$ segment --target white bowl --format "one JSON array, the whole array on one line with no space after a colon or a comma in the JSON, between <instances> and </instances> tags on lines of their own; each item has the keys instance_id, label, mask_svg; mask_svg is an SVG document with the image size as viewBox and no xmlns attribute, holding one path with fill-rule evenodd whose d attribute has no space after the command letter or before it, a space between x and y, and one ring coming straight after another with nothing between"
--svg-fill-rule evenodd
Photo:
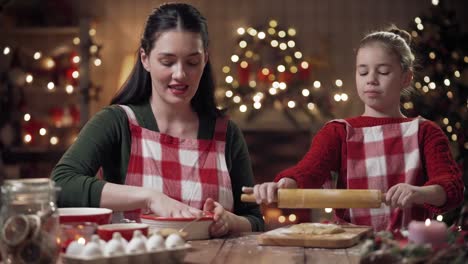
<instances>
[{"instance_id":1,"label":"white bowl","mask_svg":"<svg viewBox=\"0 0 468 264\"><path fill-rule=\"evenodd\" d=\"M197 218L182 218L164 217L160 217L152 215L145 215L141 214L140 217L142 223L148 224L151 231L155 231L168 228L178 230L184 227L183 231L187 233L186 240L197 240L208 239L210 238L209 229L210 226L213 222L213 216L205 216L201 218L196 222L191 223L190 225L185 228L187 224L196 219Z\"/></svg>"}]
</instances>

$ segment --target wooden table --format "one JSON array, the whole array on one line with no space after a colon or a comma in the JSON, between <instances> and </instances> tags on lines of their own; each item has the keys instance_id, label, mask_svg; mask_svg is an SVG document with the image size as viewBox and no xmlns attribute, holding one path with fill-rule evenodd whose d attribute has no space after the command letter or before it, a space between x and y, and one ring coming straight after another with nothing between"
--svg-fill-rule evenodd
<instances>
[{"instance_id":1,"label":"wooden table","mask_svg":"<svg viewBox=\"0 0 468 264\"><path fill-rule=\"evenodd\" d=\"M359 263L359 258L360 244L350 248L344 249L328 249L314 248L292 247L266 246L258 246L256 238L261 233L246 233L236 237L221 239L217 239L194 241L189 242L193 248L185 257L185 263L220 263L224 264L237 263L324 263L349 264L355 264Z\"/></svg>"}]
</instances>

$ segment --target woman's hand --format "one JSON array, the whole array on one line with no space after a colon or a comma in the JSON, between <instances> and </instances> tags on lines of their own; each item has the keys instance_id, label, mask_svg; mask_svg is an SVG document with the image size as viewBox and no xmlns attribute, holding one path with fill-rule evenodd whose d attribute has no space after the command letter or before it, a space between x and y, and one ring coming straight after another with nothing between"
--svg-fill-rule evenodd
<instances>
[{"instance_id":1,"label":"woman's hand","mask_svg":"<svg viewBox=\"0 0 468 264\"><path fill-rule=\"evenodd\" d=\"M410 207L414 204L420 204L424 203L424 197L422 187L416 186L411 185L406 183L400 183L393 186L387 191L386 196L386 204L392 207L406 208Z\"/></svg>"},{"instance_id":2,"label":"woman's hand","mask_svg":"<svg viewBox=\"0 0 468 264\"><path fill-rule=\"evenodd\" d=\"M297 188L297 184L295 180L290 178L283 178L277 182L268 182L260 184L254 185L253 190L250 188L246 188L242 190L246 193L253 193L256 199L257 204L265 203L266 204L270 204L277 201L277 190L283 188Z\"/></svg>"},{"instance_id":3,"label":"woman's hand","mask_svg":"<svg viewBox=\"0 0 468 264\"><path fill-rule=\"evenodd\" d=\"M238 216L224 209L224 207L219 203L215 201L211 198L208 198L205 202L204 206L203 211L213 213L214 217L214 221L211 225L209 230L211 237L220 237L228 234L233 231L237 231L237 224L239 220L240 216Z\"/></svg>"},{"instance_id":4,"label":"woman's hand","mask_svg":"<svg viewBox=\"0 0 468 264\"><path fill-rule=\"evenodd\" d=\"M166 217L179 217L186 218L197 217L202 215L202 211L196 208L190 206L174 199L162 193L149 190L149 196L147 204L147 210L159 216Z\"/></svg>"}]
</instances>

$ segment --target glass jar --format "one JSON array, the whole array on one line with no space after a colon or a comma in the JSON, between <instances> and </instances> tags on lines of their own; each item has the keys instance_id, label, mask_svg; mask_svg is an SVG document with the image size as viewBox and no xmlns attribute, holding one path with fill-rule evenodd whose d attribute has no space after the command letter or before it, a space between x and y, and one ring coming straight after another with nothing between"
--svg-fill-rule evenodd
<instances>
[{"instance_id":1,"label":"glass jar","mask_svg":"<svg viewBox=\"0 0 468 264\"><path fill-rule=\"evenodd\" d=\"M52 180L45 178L33 179L6 180L1 188L2 200L2 204L0 218L0 248L3 260L5 264L16 263L56 263L60 251L59 226L59 221L58 212L56 206L56 196L58 189Z\"/></svg>"}]
</instances>

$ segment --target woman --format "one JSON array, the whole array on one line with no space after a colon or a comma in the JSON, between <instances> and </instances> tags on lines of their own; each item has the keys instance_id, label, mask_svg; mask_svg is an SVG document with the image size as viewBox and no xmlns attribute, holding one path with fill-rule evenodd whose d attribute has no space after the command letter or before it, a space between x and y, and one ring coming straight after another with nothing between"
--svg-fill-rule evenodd
<instances>
[{"instance_id":1,"label":"woman","mask_svg":"<svg viewBox=\"0 0 468 264\"><path fill-rule=\"evenodd\" d=\"M59 200L59 206L82 206L105 207L117 211L126 211L126 218L137 219L139 215L129 211L136 210L168 217L195 217L206 211L214 213L214 222L210 229L211 235L217 237L231 233L263 230L263 221L258 207L240 203L241 185L253 186L253 177L247 147L240 130L217 109L214 98L214 84L208 59L208 34L206 20L194 7L186 4L163 4L148 17L139 49L139 57L129 78L120 91L112 100L112 104L94 116L83 129L76 141L64 155L53 171L53 179L63 188ZM103 173L103 180L93 177L101 166Z\"/></svg>"}]
</instances>

